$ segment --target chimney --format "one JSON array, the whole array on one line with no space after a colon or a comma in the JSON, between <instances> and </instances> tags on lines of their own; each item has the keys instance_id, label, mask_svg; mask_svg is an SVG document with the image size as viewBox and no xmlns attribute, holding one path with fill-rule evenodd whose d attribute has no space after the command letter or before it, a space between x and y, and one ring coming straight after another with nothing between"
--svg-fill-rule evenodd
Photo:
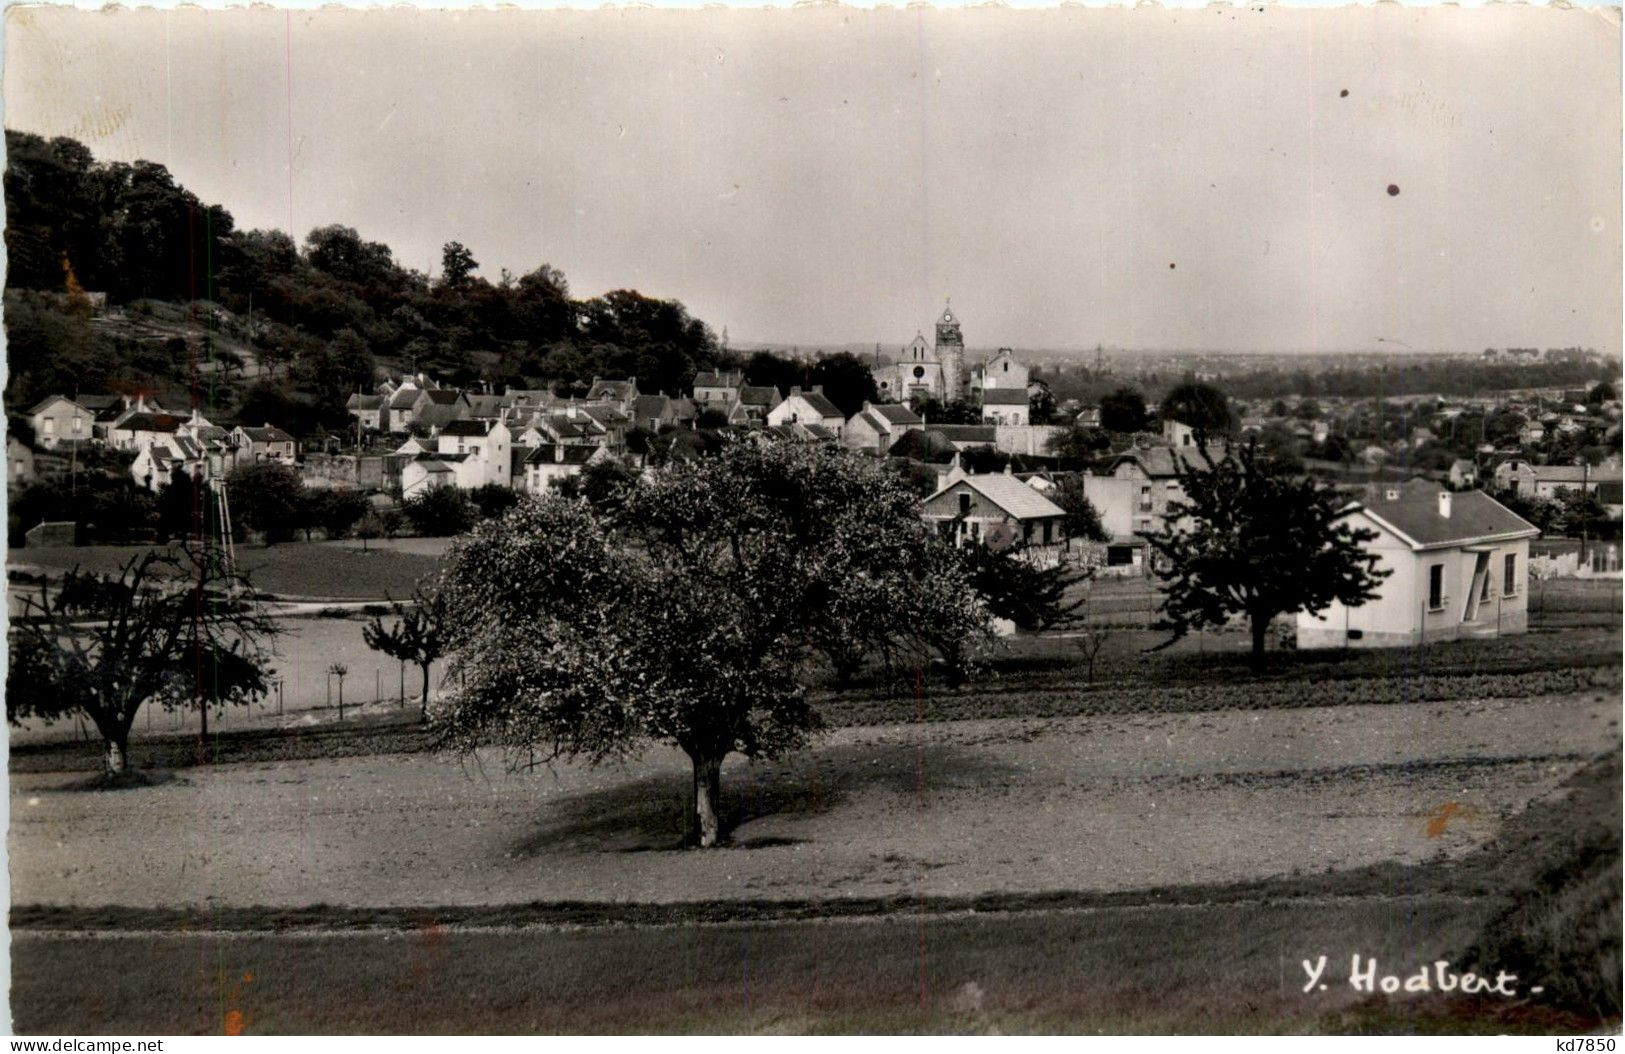
<instances>
[{"instance_id":1,"label":"chimney","mask_svg":"<svg viewBox=\"0 0 1625 1054\"><path fill-rule=\"evenodd\" d=\"M1438 507L1440 516L1447 519L1451 517L1451 504L1452 496L1449 491L1440 491L1438 497Z\"/></svg>"}]
</instances>

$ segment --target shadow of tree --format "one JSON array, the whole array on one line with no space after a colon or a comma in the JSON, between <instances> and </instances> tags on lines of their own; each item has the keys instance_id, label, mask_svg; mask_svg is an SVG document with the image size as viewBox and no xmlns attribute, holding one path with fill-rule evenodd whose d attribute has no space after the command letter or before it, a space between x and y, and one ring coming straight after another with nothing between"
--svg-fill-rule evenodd
<instances>
[{"instance_id":1,"label":"shadow of tree","mask_svg":"<svg viewBox=\"0 0 1625 1054\"><path fill-rule=\"evenodd\" d=\"M750 822L771 817L809 817L827 813L855 796L877 790L907 799L961 786L978 787L1007 782L1015 770L978 752L944 744L879 743L848 745L808 751L778 761L749 763L735 757L723 770L720 810L723 840L737 848L763 848L797 844L800 840L778 833L734 841L733 834ZM656 775L565 798L552 805L537 827L510 848L515 857L526 858L549 852L640 852L681 850L689 789L687 776Z\"/></svg>"}]
</instances>

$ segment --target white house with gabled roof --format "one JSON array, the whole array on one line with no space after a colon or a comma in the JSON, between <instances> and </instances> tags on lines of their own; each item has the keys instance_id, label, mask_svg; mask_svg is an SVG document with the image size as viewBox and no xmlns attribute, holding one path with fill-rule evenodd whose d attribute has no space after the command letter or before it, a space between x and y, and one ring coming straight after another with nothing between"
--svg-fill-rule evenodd
<instances>
[{"instance_id":1,"label":"white house with gabled roof","mask_svg":"<svg viewBox=\"0 0 1625 1054\"><path fill-rule=\"evenodd\" d=\"M846 420L839 410L824 394L820 385L805 391L797 387L792 387L789 394L766 414L766 423L771 426L791 424L812 425L822 425L839 437L844 431Z\"/></svg>"},{"instance_id":2,"label":"white house with gabled roof","mask_svg":"<svg viewBox=\"0 0 1625 1054\"><path fill-rule=\"evenodd\" d=\"M996 549L1020 545L1028 559L1041 566L1052 565L1061 558L1065 548L1064 510L1027 483L1009 473L970 475L959 469L956 462L937 491L923 501L921 517L957 544L984 544Z\"/></svg>"},{"instance_id":3,"label":"white house with gabled roof","mask_svg":"<svg viewBox=\"0 0 1625 1054\"><path fill-rule=\"evenodd\" d=\"M1527 632L1528 544L1540 531L1480 490L1454 493L1431 481L1413 480L1404 484L1387 486L1348 506L1343 514L1350 526L1371 530L1377 536L1364 547L1378 557L1377 570L1390 572L1377 588L1377 598L1351 608L1335 602L1317 615L1297 614L1297 644L1301 648L1398 646L1468 637L1485 637Z\"/></svg>"}]
</instances>

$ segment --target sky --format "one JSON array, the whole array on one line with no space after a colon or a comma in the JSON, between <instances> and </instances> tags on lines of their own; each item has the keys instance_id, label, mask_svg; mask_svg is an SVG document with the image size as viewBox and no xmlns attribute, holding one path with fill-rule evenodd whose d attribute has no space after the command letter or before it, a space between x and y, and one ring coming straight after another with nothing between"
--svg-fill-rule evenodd
<instances>
[{"instance_id":1,"label":"sky","mask_svg":"<svg viewBox=\"0 0 1625 1054\"><path fill-rule=\"evenodd\" d=\"M443 242L462 240L491 278L548 263L564 270L577 297L623 287L679 300L736 343L904 345L951 301L972 347L1313 351L1587 345L1617 355L1621 340L1621 106L1619 9L1398 7L1343 8L885 9L536 11L7 9L4 81L5 127L82 139L101 159L160 161L204 200L225 205L242 228L348 225L391 246L402 265L435 272Z\"/></svg>"}]
</instances>

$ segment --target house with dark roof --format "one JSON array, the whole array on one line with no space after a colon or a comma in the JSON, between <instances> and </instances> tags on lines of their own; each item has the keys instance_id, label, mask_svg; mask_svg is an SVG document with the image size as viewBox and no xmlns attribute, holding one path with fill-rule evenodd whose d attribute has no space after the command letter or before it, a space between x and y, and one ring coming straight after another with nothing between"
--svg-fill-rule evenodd
<instances>
[{"instance_id":1,"label":"house with dark roof","mask_svg":"<svg viewBox=\"0 0 1625 1054\"><path fill-rule=\"evenodd\" d=\"M403 500L438 487L458 487L461 464L469 458L468 454L442 454L427 452L417 455L402 466L400 471L401 495Z\"/></svg>"},{"instance_id":2,"label":"house with dark roof","mask_svg":"<svg viewBox=\"0 0 1625 1054\"><path fill-rule=\"evenodd\" d=\"M1029 484L1009 473L973 475L964 473L956 464L937 491L924 500L920 515L941 534L959 545L982 544L998 550L1018 546L1027 558L1042 566L1054 565L1065 551L1064 510Z\"/></svg>"},{"instance_id":3,"label":"house with dark roof","mask_svg":"<svg viewBox=\"0 0 1625 1054\"><path fill-rule=\"evenodd\" d=\"M1352 608L1335 602L1319 614L1297 614L1297 643L1300 648L1397 646L1470 637L1489 637L1526 632L1529 543L1539 530L1481 491L1452 492L1435 482L1417 479L1405 483L1374 487L1366 497L1345 507L1343 521L1376 534L1363 548L1378 557L1378 572L1387 571L1374 599Z\"/></svg>"},{"instance_id":4,"label":"house with dark roof","mask_svg":"<svg viewBox=\"0 0 1625 1054\"><path fill-rule=\"evenodd\" d=\"M346 404L347 413L364 429L381 430L383 418L388 401L384 395L356 393L350 396Z\"/></svg>"},{"instance_id":5,"label":"house with dark roof","mask_svg":"<svg viewBox=\"0 0 1625 1054\"><path fill-rule=\"evenodd\" d=\"M470 417L486 419L497 419L504 416L504 412L508 407L504 396L488 393L473 392L465 393L464 397L468 404Z\"/></svg>"},{"instance_id":6,"label":"house with dark roof","mask_svg":"<svg viewBox=\"0 0 1625 1054\"><path fill-rule=\"evenodd\" d=\"M292 465L295 461L297 443L293 436L280 428L267 423L260 427L237 426L230 435L237 448L239 461L246 463L272 460Z\"/></svg>"},{"instance_id":7,"label":"house with dark roof","mask_svg":"<svg viewBox=\"0 0 1625 1054\"><path fill-rule=\"evenodd\" d=\"M923 428L923 420L906 406L901 404L875 404L865 401L861 410L847 421L842 437L843 445L850 449L882 455L906 432Z\"/></svg>"},{"instance_id":8,"label":"house with dark roof","mask_svg":"<svg viewBox=\"0 0 1625 1054\"><path fill-rule=\"evenodd\" d=\"M545 444L529 450L522 463L522 474L515 476L515 489L526 493L539 495L558 488L564 479L579 475L586 465L600 461L609 455L604 448L577 445Z\"/></svg>"},{"instance_id":9,"label":"house with dark roof","mask_svg":"<svg viewBox=\"0 0 1625 1054\"><path fill-rule=\"evenodd\" d=\"M1518 457L1501 462L1495 468L1493 477L1497 487L1519 495L1555 498L1562 491L1596 493L1607 484L1620 485L1622 477L1619 465L1534 464Z\"/></svg>"},{"instance_id":10,"label":"house with dark roof","mask_svg":"<svg viewBox=\"0 0 1625 1054\"><path fill-rule=\"evenodd\" d=\"M171 437L186 423L183 419L171 414L160 412L139 411L125 415L109 431L109 442L115 449L136 451Z\"/></svg>"},{"instance_id":11,"label":"house with dark roof","mask_svg":"<svg viewBox=\"0 0 1625 1054\"><path fill-rule=\"evenodd\" d=\"M998 425L1026 425L1030 423L1030 401L1025 387L1019 389L1005 388L988 388L982 391L981 415L983 422Z\"/></svg>"},{"instance_id":12,"label":"house with dark roof","mask_svg":"<svg viewBox=\"0 0 1625 1054\"><path fill-rule=\"evenodd\" d=\"M632 376L624 380L606 379L594 376L586 397L587 401L611 403L628 412L639 395L636 376Z\"/></svg>"},{"instance_id":13,"label":"house with dark roof","mask_svg":"<svg viewBox=\"0 0 1625 1054\"><path fill-rule=\"evenodd\" d=\"M656 434L676 424L676 411L671 398L662 394L638 395L633 399L629 413L635 426L652 434Z\"/></svg>"},{"instance_id":14,"label":"house with dark roof","mask_svg":"<svg viewBox=\"0 0 1625 1054\"><path fill-rule=\"evenodd\" d=\"M729 424L765 424L769 413L783 400L776 387L743 385L739 390L737 402L730 410Z\"/></svg>"},{"instance_id":15,"label":"house with dark roof","mask_svg":"<svg viewBox=\"0 0 1625 1054\"><path fill-rule=\"evenodd\" d=\"M844 430L846 420L839 410L823 393L821 384L805 391L798 387L792 387L786 398L768 412L766 420L770 426L779 426L788 424L821 425L839 436Z\"/></svg>"},{"instance_id":16,"label":"house with dark roof","mask_svg":"<svg viewBox=\"0 0 1625 1054\"><path fill-rule=\"evenodd\" d=\"M465 489L471 489L490 484L510 486L512 436L506 425L501 420L470 418L449 421L436 435L436 454L443 457L455 455L465 459L458 462L457 485Z\"/></svg>"},{"instance_id":17,"label":"house with dark roof","mask_svg":"<svg viewBox=\"0 0 1625 1054\"><path fill-rule=\"evenodd\" d=\"M742 371L701 371L696 375L692 388L693 400L701 410L712 408L727 412L738 402L740 389L745 385Z\"/></svg>"}]
</instances>

